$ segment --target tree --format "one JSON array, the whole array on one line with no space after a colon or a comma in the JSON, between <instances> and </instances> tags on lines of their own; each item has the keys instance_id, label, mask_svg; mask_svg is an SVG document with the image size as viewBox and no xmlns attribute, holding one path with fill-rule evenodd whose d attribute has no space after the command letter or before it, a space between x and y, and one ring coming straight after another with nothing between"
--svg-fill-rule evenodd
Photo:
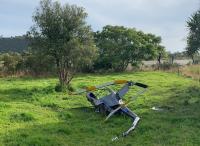
<instances>
[{"instance_id":1,"label":"tree","mask_svg":"<svg viewBox=\"0 0 200 146\"><path fill-rule=\"evenodd\" d=\"M59 2L53 2L50 0L44 0L40 2L40 7L37 8L35 14L33 15L33 19L35 23L31 28L28 33L28 37L31 43L30 45L33 52L38 52L44 55L53 56L56 66L60 84L62 89L65 89L65 86L69 84L72 79L74 74L75 74L76 70L84 66L84 65L88 65L92 63L92 60L95 56L96 52L96 48L94 44L93 38L93 34L89 25L87 25L85 20L87 16L87 14L82 7L77 7L76 5L72 5L66 4L62 6Z\"/></svg>"},{"instance_id":2,"label":"tree","mask_svg":"<svg viewBox=\"0 0 200 146\"><path fill-rule=\"evenodd\" d=\"M199 46L200 46L198 43L198 42L195 37L197 37L193 35L195 34L189 34L188 38L187 39L187 44L186 51L188 56L191 57L193 65L195 62L195 55L197 55L199 50Z\"/></svg>"},{"instance_id":3,"label":"tree","mask_svg":"<svg viewBox=\"0 0 200 146\"><path fill-rule=\"evenodd\" d=\"M194 64L195 60L194 59L195 54L197 54L200 49L200 10L197 11L197 12L192 15L189 19L189 21L187 21L187 26L189 29L189 34L187 38L187 45L186 49L188 56L190 56L192 59Z\"/></svg>"},{"instance_id":4,"label":"tree","mask_svg":"<svg viewBox=\"0 0 200 146\"><path fill-rule=\"evenodd\" d=\"M95 39L97 46L99 49L99 56L97 64L98 64L106 69L110 68L110 67L116 71L122 71L127 68L128 63L132 61L133 62L133 60L131 60L131 55L135 55L133 54L131 54L133 47L136 48L134 46L138 45L136 41L134 39L133 41L135 42L131 42L134 35L137 36L136 32L130 30L122 26L110 26L108 25L103 28L102 32L96 32L95 35Z\"/></svg>"},{"instance_id":5,"label":"tree","mask_svg":"<svg viewBox=\"0 0 200 146\"><path fill-rule=\"evenodd\" d=\"M116 71L123 71L127 68L128 64L136 65L138 64L143 60L154 58L158 55L158 51L164 50L164 47L160 46L161 38L156 36L152 34L146 34L141 31L136 31L136 29L132 28L126 28L122 26L112 26L108 25L102 28L104 29L100 33L98 30L95 34L95 41L98 48L99 54L99 56L97 60L96 59L95 67L99 68L108 69L112 69Z\"/></svg>"},{"instance_id":6,"label":"tree","mask_svg":"<svg viewBox=\"0 0 200 146\"><path fill-rule=\"evenodd\" d=\"M144 50L143 53L145 56L145 60L153 59L157 59L158 63L158 70L160 67L162 58L165 58L167 55L166 51L164 47L165 46L160 45L160 44L162 40L160 36L156 36L153 34L146 34L140 31L139 32L139 37L140 35L143 39L142 43L141 41L142 46L141 49Z\"/></svg>"}]
</instances>

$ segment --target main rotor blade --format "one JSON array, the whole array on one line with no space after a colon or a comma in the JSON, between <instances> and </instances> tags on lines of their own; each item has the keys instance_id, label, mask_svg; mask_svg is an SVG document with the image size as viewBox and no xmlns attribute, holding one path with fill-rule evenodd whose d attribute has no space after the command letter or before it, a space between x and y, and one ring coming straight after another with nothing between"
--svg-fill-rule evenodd
<instances>
[{"instance_id":1,"label":"main rotor blade","mask_svg":"<svg viewBox=\"0 0 200 146\"><path fill-rule=\"evenodd\" d=\"M121 106L120 106L111 112L110 113L106 118L105 121L106 121L114 114L120 109L121 109Z\"/></svg>"},{"instance_id":2,"label":"main rotor blade","mask_svg":"<svg viewBox=\"0 0 200 146\"><path fill-rule=\"evenodd\" d=\"M100 85L94 86L88 86L84 89L82 89L74 93L71 94L78 94L89 91L93 91L97 89L100 89L104 87L116 84L124 84L128 82L127 80L116 80L114 81L105 83Z\"/></svg>"}]
</instances>

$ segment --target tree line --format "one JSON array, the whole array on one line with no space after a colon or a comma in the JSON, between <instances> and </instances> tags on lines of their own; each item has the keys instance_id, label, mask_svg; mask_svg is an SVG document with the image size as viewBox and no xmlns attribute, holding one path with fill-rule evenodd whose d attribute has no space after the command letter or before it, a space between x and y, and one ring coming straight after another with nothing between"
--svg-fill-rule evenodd
<instances>
[{"instance_id":1,"label":"tree line","mask_svg":"<svg viewBox=\"0 0 200 146\"><path fill-rule=\"evenodd\" d=\"M22 36L8 37L6 37L0 36L0 52L10 52L8 51L17 52L23 52L23 51L28 49L28 40L27 40L25 35Z\"/></svg>"},{"instance_id":2,"label":"tree line","mask_svg":"<svg viewBox=\"0 0 200 146\"><path fill-rule=\"evenodd\" d=\"M127 68L128 64L130 64L136 67L140 65L142 60L148 60L157 59L161 52L165 57L166 52L163 46L160 45L161 41L161 37L150 34L146 34L142 31L138 31L134 28L127 28L123 26L114 26L108 25L103 27L102 31L92 32L94 52L92 52L92 55L87 53L87 55L81 53L83 52L78 51L75 53L80 53L70 58L76 60L82 54L85 59L89 59L91 62L84 61L82 58L77 65L76 71L81 72L91 72L106 71L104 72L113 71L123 71ZM42 47L32 49L28 50L24 50L23 52L11 52L3 53L0 55L2 67L2 70L7 74L13 74L23 72L29 74L35 75L50 74L56 74L55 67L56 69L56 58L51 54L47 55L46 50L42 50ZM32 42L33 47L37 47L38 42ZM59 54L64 56L64 51ZM58 46L56 45L55 52ZM66 51L67 56L69 52Z\"/></svg>"}]
</instances>

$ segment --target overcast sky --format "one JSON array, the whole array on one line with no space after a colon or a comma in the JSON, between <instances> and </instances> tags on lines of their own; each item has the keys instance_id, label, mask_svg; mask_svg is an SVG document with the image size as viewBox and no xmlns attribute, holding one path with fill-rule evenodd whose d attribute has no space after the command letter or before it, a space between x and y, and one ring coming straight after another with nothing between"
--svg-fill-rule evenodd
<instances>
[{"instance_id":1,"label":"overcast sky","mask_svg":"<svg viewBox=\"0 0 200 146\"><path fill-rule=\"evenodd\" d=\"M107 24L114 25L122 25L128 27L134 27L147 33L153 33L162 37L162 43L168 51L174 52L179 51L183 51L186 45L186 38L187 34L186 21L190 15L198 9L200 5L200 0L59 0L63 3L76 4L85 8L86 12L88 13L88 17L87 21L92 27L94 31L103 29L101 28ZM39 0L0 0L0 35L3 35L5 37L20 35L25 34L33 23L31 17L35 9L39 4Z\"/></svg>"}]
</instances>

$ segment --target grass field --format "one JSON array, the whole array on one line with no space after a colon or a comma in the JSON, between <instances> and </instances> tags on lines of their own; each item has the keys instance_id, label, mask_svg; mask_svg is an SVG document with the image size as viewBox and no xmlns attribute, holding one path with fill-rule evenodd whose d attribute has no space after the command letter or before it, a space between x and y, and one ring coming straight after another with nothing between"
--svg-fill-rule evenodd
<instances>
[{"instance_id":1,"label":"grass field","mask_svg":"<svg viewBox=\"0 0 200 146\"><path fill-rule=\"evenodd\" d=\"M73 96L62 93L57 93L53 90L58 79L52 78L44 79L22 78L0 78L0 146L6 145L23 146L27 145L34 146L52 146L63 145L69 146L109 146L113 145L122 146L173 146L187 146L200 145L200 87L199 83L191 79L182 77L172 73L154 72L140 72L136 73L111 74L103 75L91 75L87 74L76 76L72 82L72 86L76 89L88 85L94 85L118 79L126 79L141 82L149 85L149 90L132 104L128 106L142 118L137 128L127 138L122 138L117 141L112 142L111 139L129 128L131 122L128 118L120 115L113 117L107 122L103 123L104 117L98 113L95 113L93 109L88 107L91 105L86 100L85 95ZM154 106L161 107L165 110L159 111L154 111L150 108ZM133 93L138 89L133 90L129 93Z\"/></svg>"}]
</instances>

